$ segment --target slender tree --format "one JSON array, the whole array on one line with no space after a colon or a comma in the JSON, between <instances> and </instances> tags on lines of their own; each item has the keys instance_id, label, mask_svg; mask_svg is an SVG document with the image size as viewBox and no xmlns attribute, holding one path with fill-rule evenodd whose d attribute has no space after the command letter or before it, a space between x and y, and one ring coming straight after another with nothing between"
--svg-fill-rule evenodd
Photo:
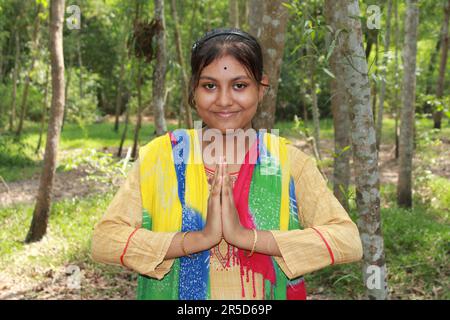
<instances>
[{"instance_id":1,"label":"slender tree","mask_svg":"<svg viewBox=\"0 0 450 320\"><path fill-rule=\"evenodd\" d=\"M9 121L9 130L12 132L14 129L14 125L16 117L16 112L17 90L17 84L20 72L20 37L19 32L16 27L16 29L14 34L15 36L15 53L14 68L12 82L12 92L11 109Z\"/></svg>"},{"instance_id":2,"label":"slender tree","mask_svg":"<svg viewBox=\"0 0 450 320\"><path fill-rule=\"evenodd\" d=\"M20 138L21 132L22 134L23 125L27 111L28 103L27 105L28 98L28 94L31 81L31 75L34 69L35 62L37 58L37 54L39 43L40 15L42 9L42 5L39 1L37 4L35 20L33 30L32 41L32 45L31 60L29 69L27 75L25 79L24 89L22 95L21 105L20 110L20 115L18 127L16 132L16 136Z\"/></svg>"},{"instance_id":3,"label":"slender tree","mask_svg":"<svg viewBox=\"0 0 450 320\"><path fill-rule=\"evenodd\" d=\"M121 49L120 56L120 69L119 76L117 84L116 107L115 108L115 118L114 131L118 133L119 127L119 119L121 111L122 103L123 87L123 83L125 71L125 66L127 58L126 43L125 39L126 37L124 34L124 38L122 41L123 44Z\"/></svg>"},{"instance_id":4,"label":"slender tree","mask_svg":"<svg viewBox=\"0 0 450 320\"><path fill-rule=\"evenodd\" d=\"M37 199L30 228L24 242L29 243L39 241L46 233L51 202L51 192L56 168L58 147L61 129L64 107L64 68L63 45L63 24L65 4L65 0L51 0L50 5L50 48L51 62L52 84L52 100L47 135L47 139L46 146Z\"/></svg>"},{"instance_id":5,"label":"slender tree","mask_svg":"<svg viewBox=\"0 0 450 320\"><path fill-rule=\"evenodd\" d=\"M397 193L397 199L399 206L406 207L412 207L412 170L413 148L413 131L415 115L416 76L417 34L417 30L419 15L418 0L407 0L407 7L405 25L405 36L403 52L403 59L404 71L403 80L402 103L400 134L399 149L399 171Z\"/></svg>"},{"instance_id":6,"label":"slender tree","mask_svg":"<svg viewBox=\"0 0 450 320\"><path fill-rule=\"evenodd\" d=\"M387 7L388 5L386 20L385 37L384 48L384 52L382 60L381 78L380 89L379 102L377 120L376 130L377 142L377 148L379 151L381 142L382 132L383 119L384 107L384 101L386 89L386 75L387 61L390 44L391 17L392 9L392 0L388 0Z\"/></svg>"},{"instance_id":7,"label":"slender tree","mask_svg":"<svg viewBox=\"0 0 450 320\"><path fill-rule=\"evenodd\" d=\"M264 128L269 129L273 127L275 120L276 96L277 98L278 85L283 55L285 40L285 31L289 15L287 8L283 4L282 0L271 1L270 0L257 1L256 9L253 5L250 8L250 29L251 34L259 38L261 44L263 49L264 69L269 79L270 90L267 93L253 120L253 124L256 129ZM252 25L254 20L261 24L254 26ZM264 7L262 10L257 7Z\"/></svg>"},{"instance_id":8,"label":"slender tree","mask_svg":"<svg viewBox=\"0 0 450 320\"><path fill-rule=\"evenodd\" d=\"M370 106L370 84L368 76L368 67L364 52L362 37L361 22L353 17L360 17L359 5L357 0L325 0L325 16L336 38L336 47L333 53L335 61L333 70L337 80L344 86L347 98L351 122L351 135L355 175L356 195L356 202L359 215L358 223L364 252L363 277L367 290L367 296L371 299L386 299L388 295L384 243L381 230L378 158L376 147L376 140L373 116Z\"/></svg>"},{"instance_id":9,"label":"slender tree","mask_svg":"<svg viewBox=\"0 0 450 320\"><path fill-rule=\"evenodd\" d=\"M81 29L77 31L76 38L77 56L78 60L79 76L79 95L80 99L84 99L83 79L83 61L82 57L81 38Z\"/></svg>"},{"instance_id":10,"label":"slender tree","mask_svg":"<svg viewBox=\"0 0 450 320\"><path fill-rule=\"evenodd\" d=\"M229 25L232 27L239 28L239 4L238 0L228 0L229 8Z\"/></svg>"},{"instance_id":11,"label":"slender tree","mask_svg":"<svg viewBox=\"0 0 450 320\"><path fill-rule=\"evenodd\" d=\"M183 50L178 16L176 4L176 0L171 0L171 8L172 16L174 23L174 27L176 48L178 63L179 63L182 75L182 105L184 110L185 120L185 124L187 128L193 128L193 121L191 108L188 102L188 91L189 81L188 76L186 70L186 65Z\"/></svg>"},{"instance_id":12,"label":"slender tree","mask_svg":"<svg viewBox=\"0 0 450 320\"><path fill-rule=\"evenodd\" d=\"M444 93L444 89L446 69L448 53L449 40L449 36L448 32L450 15L450 0L448 0L446 5L444 9L444 18L442 27L441 42L441 54L439 70L439 74L437 83L436 96L439 99L443 97ZM433 115L434 123L434 128L441 129L441 124L443 112L442 110L436 110Z\"/></svg>"},{"instance_id":13,"label":"slender tree","mask_svg":"<svg viewBox=\"0 0 450 320\"><path fill-rule=\"evenodd\" d=\"M394 78L398 80L399 74L399 66L398 59L399 53L398 55L399 40L400 36L399 35L400 31L399 29L398 6L398 0L395 0L394 12L395 22L395 27L394 40L395 44L394 65ZM395 145L395 159L398 159L399 155L399 130L398 126L399 114L399 107L398 109L399 99L398 97L399 93L399 86L398 81L394 87L394 110L395 114L394 123Z\"/></svg>"},{"instance_id":14,"label":"slender tree","mask_svg":"<svg viewBox=\"0 0 450 320\"><path fill-rule=\"evenodd\" d=\"M137 153L138 149L139 137L139 133L141 128L142 120L142 67L143 69L142 63L140 59L137 59L137 77L136 81L137 97L137 117L135 129L133 145L131 157L132 159L136 159L138 155Z\"/></svg>"},{"instance_id":15,"label":"slender tree","mask_svg":"<svg viewBox=\"0 0 450 320\"><path fill-rule=\"evenodd\" d=\"M46 76L44 92L44 99L42 105L41 124L40 128L39 135L38 143L36 148L35 153L38 154L41 147L43 132L44 132L46 115L47 115L48 111L48 94L49 74L49 68L47 68L46 71Z\"/></svg>"},{"instance_id":16,"label":"slender tree","mask_svg":"<svg viewBox=\"0 0 450 320\"><path fill-rule=\"evenodd\" d=\"M156 38L156 58L153 75L153 91L152 101L156 133L159 136L165 134L167 130L166 122L164 113L165 105L164 97L165 95L165 84L166 72L167 56L165 38L165 30L164 7L164 0L155 0L155 20L157 25Z\"/></svg>"},{"instance_id":17,"label":"slender tree","mask_svg":"<svg viewBox=\"0 0 450 320\"><path fill-rule=\"evenodd\" d=\"M349 129L351 126L348 107L348 99L344 85L335 79L331 79L331 107L333 116L334 130L334 141L335 145L334 150L333 190L336 197L345 209L349 210L349 196L348 196L350 180L350 154L351 142ZM338 63L336 54L331 57L332 70L338 70L337 62Z\"/></svg>"},{"instance_id":18,"label":"slender tree","mask_svg":"<svg viewBox=\"0 0 450 320\"><path fill-rule=\"evenodd\" d=\"M307 47L308 56L312 57L308 60L309 82L310 86L311 106L313 122L313 134L315 146L316 147L318 160L321 160L320 137L320 116L318 104L317 89L317 83L315 74L316 72L316 57L313 55L310 44Z\"/></svg>"}]
</instances>

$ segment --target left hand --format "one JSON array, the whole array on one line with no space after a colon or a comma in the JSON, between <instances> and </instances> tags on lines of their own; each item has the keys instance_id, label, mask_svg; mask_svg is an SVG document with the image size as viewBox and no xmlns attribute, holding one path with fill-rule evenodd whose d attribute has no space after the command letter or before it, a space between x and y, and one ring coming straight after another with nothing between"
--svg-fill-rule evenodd
<instances>
[{"instance_id":1,"label":"left hand","mask_svg":"<svg viewBox=\"0 0 450 320\"><path fill-rule=\"evenodd\" d=\"M221 204L222 224L222 231L225 241L232 245L237 246L239 242L241 235L245 233L245 228L241 225L238 212L234 203L233 190L230 175L229 177L226 163L223 163L222 174L223 172L221 193L222 198Z\"/></svg>"}]
</instances>

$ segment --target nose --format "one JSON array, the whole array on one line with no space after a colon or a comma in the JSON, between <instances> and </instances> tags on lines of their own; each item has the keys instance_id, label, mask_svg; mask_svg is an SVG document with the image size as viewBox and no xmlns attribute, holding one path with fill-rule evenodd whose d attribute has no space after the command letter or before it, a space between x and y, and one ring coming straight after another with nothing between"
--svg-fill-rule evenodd
<instances>
[{"instance_id":1,"label":"nose","mask_svg":"<svg viewBox=\"0 0 450 320\"><path fill-rule=\"evenodd\" d=\"M232 96L228 89L226 88L221 88L223 89L219 90L219 96L218 96L216 104L220 107L227 107L232 105L233 101Z\"/></svg>"}]
</instances>

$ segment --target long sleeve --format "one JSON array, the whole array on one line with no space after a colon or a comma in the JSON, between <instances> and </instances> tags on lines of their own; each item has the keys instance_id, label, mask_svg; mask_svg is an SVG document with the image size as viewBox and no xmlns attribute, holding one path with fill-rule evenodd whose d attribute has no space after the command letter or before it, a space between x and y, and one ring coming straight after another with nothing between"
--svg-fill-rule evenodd
<instances>
[{"instance_id":1,"label":"long sleeve","mask_svg":"<svg viewBox=\"0 0 450 320\"><path fill-rule=\"evenodd\" d=\"M103 263L124 266L137 272L154 278L161 279L169 272L175 259L163 260L166 254L173 238L177 232L154 232L141 228L142 220L142 205L140 188L139 169L139 161L136 161L130 171L126 180L115 195L102 218L96 225L93 232L91 254L93 260Z\"/></svg>"},{"instance_id":2,"label":"long sleeve","mask_svg":"<svg viewBox=\"0 0 450 320\"><path fill-rule=\"evenodd\" d=\"M339 202L328 188L326 182L317 168L313 160L294 146L288 145L291 162L291 174L294 178L299 220L305 229L285 231L271 230L283 257L275 257L275 259L288 278L292 279L325 267L329 265L346 263L360 260L362 256L362 246L357 227Z\"/></svg>"}]
</instances>

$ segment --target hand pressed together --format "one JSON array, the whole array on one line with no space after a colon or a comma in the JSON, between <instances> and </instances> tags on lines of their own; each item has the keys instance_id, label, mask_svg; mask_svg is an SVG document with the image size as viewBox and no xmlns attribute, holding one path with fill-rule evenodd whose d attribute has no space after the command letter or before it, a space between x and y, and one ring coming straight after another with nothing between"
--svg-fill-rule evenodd
<instances>
[{"instance_id":1,"label":"hand pressed together","mask_svg":"<svg viewBox=\"0 0 450 320\"><path fill-rule=\"evenodd\" d=\"M218 244L222 238L227 242L233 245L237 243L239 236L245 232L244 227L240 224L239 216L234 201L232 183L227 169L227 165L225 161L221 161L216 166L215 173L208 201L208 208L206 224L203 231L206 237L211 243L213 246Z\"/></svg>"}]
</instances>

